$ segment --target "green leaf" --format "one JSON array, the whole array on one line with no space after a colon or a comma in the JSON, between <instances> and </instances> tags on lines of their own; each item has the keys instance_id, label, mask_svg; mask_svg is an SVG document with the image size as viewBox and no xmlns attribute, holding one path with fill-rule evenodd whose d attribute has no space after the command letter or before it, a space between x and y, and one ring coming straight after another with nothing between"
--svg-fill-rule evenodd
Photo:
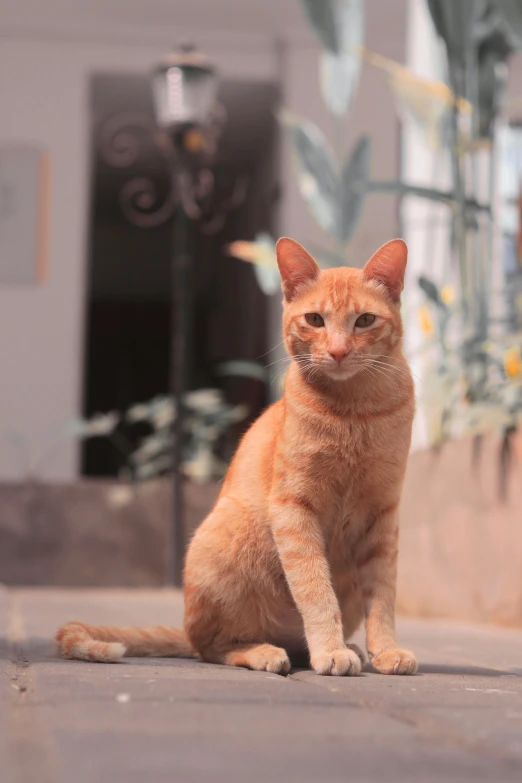
<instances>
[{"instance_id":1,"label":"green leaf","mask_svg":"<svg viewBox=\"0 0 522 783\"><path fill-rule=\"evenodd\" d=\"M337 116L342 116L347 112L357 88L360 79L361 63L359 52L364 42L364 0L301 0L306 15L323 49L320 61L320 84L323 97L330 111Z\"/></svg>"},{"instance_id":2,"label":"green leaf","mask_svg":"<svg viewBox=\"0 0 522 783\"><path fill-rule=\"evenodd\" d=\"M306 240L305 245L310 251L321 268L330 268L346 266L346 259L340 254L323 247L319 247L312 242Z\"/></svg>"},{"instance_id":3,"label":"green leaf","mask_svg":"<svg viewBox=\"0 0 522 783\"><path fill-rule=\"evenodd\" d=\"M107 436L113 433L120 421L120 414L116 412L101 414L96 414L91 418L87 420L79 419L75 419L69 422L65 428L66 433L75 437L87 439L93 437Z\"/></svg>"},{"instance_id":4,"label":"green leaf","mask_svg":"<svg viewBox=\"0 0 522 783\"><path fill-rule=\"evenodd\" d=\"M254 242L236 241L228 244L225 249L228 254L254 265L254 271L258 284L265 295L273 295L281 290L280 275L277 265L276 244L273 238L266 232L257 233Z\"/></svg>"},{"instance_id":5,"label":"green leaf","mask_svg":"<svg viewBox=\"0 0 522 783\"><path fill-rule=\"evenodd\" d=\"M390 181L372 181L368 183L368 192L395 194L399 196L413 196L445 204L453 208L457 207L456 195L450 191L446 191L414 185L397 180ZM476 200L467 198L465 202L466 209L472 214L479 212L491 213L490 206L478 203Z\"/></svg>"},{"instance_id":6,"label":"green leaf","mask_svg":"<svg viewBox=\"0 0 522 783\"><path fill-rule=\"evenodd\" d=\"M339 53L341 45L341 39L335 11L336 2L331 0L300 0L306 16L315 34L324 48L333 53Z\"/></svg>"},{"instance_id":7,"label":"green leaf","mask_svg":"<svg viewBox=\"0 0 522 783\"><path fill-rule=\"evenodd\" d=\"M336 240L341 241L340 230L340 198L341 188L337 172L338 168L334 155L323 134L315 124L284 111L281 115L281 121L289 128L298 177L298 182L301 194L307 203L312 214L321 228Z\"/></svg>"},{"instance_id":8,"label":"green leaf","mask_svg":"<svg viewBox=\"0 0 522 783\"><path fill-rule=\"evenodd\" d=\"M438 289L434 282L422 274L418 279L419 286L430 300L435 304L441 309L445 311L446 309L446 305L442 300Z\"/></svg>"},{"instance_id":9,"label":"green leaf","mask_svg":"<svg viewBox=\"0 0 522 783\"><path fill-rule=\"evenodd\" d=\"M281 291L281 281L279 271L280 270L271 268L265 266L255 265L254 268L255 277L263 293L269 296L273 295Z\"/></svg>"},{"instance_id":10,"label":"green leaf","mask_svg":"<svg viewBox=\"0 0 522 783\"><path fill-rule=\"evenodd\" d=\"M509 48L516 49L522 49L522 4L521 0L490 0L489 7L489 13L486 20L488 24L485 31L486 36L492 38L496 34L497 40L501 36ZM475 31L480 25L476 25Z\"/></svg>"},{"instance_id":11,"label":"green leaf","mask_svg":"<svg viewBox=\"0 0 522 783\"><path fill-rule=\"evenodd\" d=\"M216 376L221 377L234 376L250 378L264 382L268 381L268 376L266 368L258 362L247 360L233 360L219 364L216 368Z\"/></svg>"},{"instance_id":12,"label":"green leaf","mask_svg":"<svg viewBox=\"0 0 522 783\"><path fill-rule=\"evenodd\" d=\"M344 167L342 174L342 212L340 234L343 242L347 242L352 236L363 212L370 172L371 142L369 136L362 136L356 144L350 157Z\"/></svg>"},{"instance_id":13,"label":"green leaf","mask_svg":"<svg viewBox=\"0 0 522 783\"><path fill-rule=\"evenodd\" d=\"M437 33L445 43L450 64L463 69L465 65L467 53L474 37L475 29L487 6L489 0L428 0L428 5Z\"/></svg>"}]
</instances>

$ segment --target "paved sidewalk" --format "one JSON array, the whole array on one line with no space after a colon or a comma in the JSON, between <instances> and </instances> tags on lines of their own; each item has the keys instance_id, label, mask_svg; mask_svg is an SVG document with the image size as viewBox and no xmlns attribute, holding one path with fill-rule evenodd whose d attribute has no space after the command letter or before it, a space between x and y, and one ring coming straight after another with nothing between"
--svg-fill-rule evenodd
<instances>
[{"instance_id":1,"label":"paved sidewalk","mask_svg":"<svg viewBox=\"0 0 522 783\"><path fill-rule=\"evenodd\" d=\"M416 651L421 663L419 675L410 678L386 677L368 671L359 678L321 678L306 670L294 671L288 678L183 660L129 659L113 666L56 660L50 640L59 623L72 619L117 624L181 624L182 604L179 594L168 591L111 591L19 590L0 588L0 780L4 783L184 783L207 781L233 783L322 783L384 781L420 783L435 781L522 781L522 632L438 622L404 621L399 624L400 642Z\"/></svg>"}]
</instances>

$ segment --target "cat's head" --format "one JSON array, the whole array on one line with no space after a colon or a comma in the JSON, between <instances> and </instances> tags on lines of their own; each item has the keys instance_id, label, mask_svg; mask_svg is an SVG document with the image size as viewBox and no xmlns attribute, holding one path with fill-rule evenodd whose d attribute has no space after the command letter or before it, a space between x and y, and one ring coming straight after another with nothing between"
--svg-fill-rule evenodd
<instances>
[{"instance_id":1,"label":"cat's head","mask_svg":"<svg viewBox=\"0 0 522 783\"><path fill-rule=\"evenodd\" d=\"M284 299L283 332L287 350L304 367L338 381L345 380L366 368L379 367L378 362L384 362L401 346L402 328L400 313L400 301L407 258L407 247L403 240L395 239L385 244L372 256L363 269L345 267L320 270L312 256L298 243L288 238L281 238L277 244L277 260L281 276Z\"/></svg>"}]
</instances>

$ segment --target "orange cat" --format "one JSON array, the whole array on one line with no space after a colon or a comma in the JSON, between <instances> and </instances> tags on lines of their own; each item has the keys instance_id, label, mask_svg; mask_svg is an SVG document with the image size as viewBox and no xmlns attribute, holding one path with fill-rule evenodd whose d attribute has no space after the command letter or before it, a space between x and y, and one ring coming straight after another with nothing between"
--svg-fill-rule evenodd
<instances>
[{"instance_id":1,"label":"orange cat","mask_svg":"<svg viewBox=\"0 0 522 783\"><path fill-rule=\"evenodd\" d=\"M413 383L401 349L400 298L407 258L406 244L397 238L380 248L362 270L343 268L320 271L313 258L297 242L283 237L276 246L284 294L283 330L286 347L292 358L282 398L263 413L244 436L225 479L215 507L197 530L188 550L185 569L185 630L157 627L141 629L90 626L78 622L66 624L57 634L59 649L65 657L110 662L126 655L198 656L207 661L285 674L290 669L290 658L308 652L311 666L322 675L352 675L360 672L363 656L359 649L346 643L365 617L367 648L374 669L387 674L413 674L418 666L412 653L396 647L394 613L398 536L398 508L409 448L414 405Z\"/></svg>"}]
</instances>

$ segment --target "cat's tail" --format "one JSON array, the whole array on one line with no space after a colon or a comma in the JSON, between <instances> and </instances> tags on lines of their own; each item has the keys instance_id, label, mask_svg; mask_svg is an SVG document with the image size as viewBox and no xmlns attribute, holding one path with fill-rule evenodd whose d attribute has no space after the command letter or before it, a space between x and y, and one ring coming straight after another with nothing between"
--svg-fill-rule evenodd
<instances>
[{"instance_id":1,"label":"cat's tail","mask_svg":"<svg viewBox=\"0 0 522 783\"><path fill-rule=\"evenodd\" d=\"M183 630L162 626L143 628L100 626L90 625L78 622L69 622L58 630L55 638L59 653L66 658L100 662L114 662L125 656L146 656L191 658L198 657Z\"/></svg>"}]
</instances>

